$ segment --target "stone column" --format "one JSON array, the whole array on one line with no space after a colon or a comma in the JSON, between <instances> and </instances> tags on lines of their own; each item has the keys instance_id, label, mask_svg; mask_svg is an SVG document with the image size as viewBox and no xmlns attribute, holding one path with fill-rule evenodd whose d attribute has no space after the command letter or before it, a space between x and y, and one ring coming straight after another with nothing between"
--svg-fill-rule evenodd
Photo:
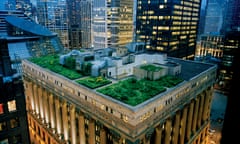
<instances>
[{"instance_id":1,"label":"stone column","mask_svg":"<svg viewBox=\"0 0 240 144\"><path fill-rule=\"evenodd\" d=\"M181 120L181 126L180 133L179 144L184 144L185 136L186 122L188 110L188 108L186 105L183 109Z\"/></svg>"},{"instance_id":2,"label":"stone column","mask_svg":"<svg viewBox=\"0 0 240 144\"><path fill-rule=\"evenodd\" d=\"M62 104L62 116L63 128L64 140L67 141L69 140L69 132L68 117L69 117L68 114L67 102L65 101L63 101Z\"/></svg>"},{"instance_id":3,"label":"stone column","mask_svg":"<svg viewBox=\"0 0 240 144\"><path fill-rule=\"evenodd\" d=\"M80 144L85 144L86 142L85 132L85 128L84 115L81 113L79 113L78 117L78 121L79 129L78 127L79 131L79 140L80 138L79 142L80 140Z\"/></svg>"},{"instance_id":4,"label":"stone column","mask_svg":"<svg viewBox=\"0 0 240 144\"><path fill-rule=\"evenodd\" d=\"M51 128L54 129L55 127L55 121L56 123L55 114L54 102L54 98L53 94L50 94L49 97L49 102L50 116L50 120Z\"/></svg>"},{"instance_id":5,"label":"stone column","mask_svg":"<svg viewBox=\"0 0 240 144\"><path fill-rule=\"evenodd\" d=\"M202 115L203 117L203 112L204 102L203 104L204 100L204 95L202 94L200 94L200 103L198 116L197 127L200 128L202 123L203 118Z\"/></svg>"},{"instance_id":6,"label":"stone column","mask_svg":"<svg viewBox=\"0 0 240 144\"><path fill-rule=\"evenodd\" d=\"M175 119L173 131L173 144L178 144L178 140L180 125L180 112L178 111L175 116Z\"/></svg>"},{"instance_id":7,"label":"stone column","mask_svg":"<svg viewBox=\"0 0 240 144\"><path fill-rule=\"evenodd\" d=\"M56 128L57 134L61 135L62 133L62 122L61 109L60 102L59 98L55 98L54 102L55 100L55 109L56 123Z\"/></svg>"},{"instance_id":8,"label":"stone column","mask_svg":"<svg viewBox=\"0 0 240 144\"><path fill-rule=\"evenodd\" d=\"M44 111L45 123L48 124L49 124L50 120L50 119L49 112L50 114L49 108L49 104L48 100L49 102L48 97L48 93L45 89L43 92L43 99Z\"/></svg>"},{"instance_id":9,"label":"stone column","mask_svg":"<svg viewBox=\"0 0 240 144\"><path fill-rule=\"evenodd\" d=\"M105 128L101 128L100 133L100 144L107 144L107 134Z\"/></svg>"},{"instance_id":10,"label":"stone column","mask_svg":"<svg viewBox=\"0 0 240 144\"><path fill-rule=\"evenodd\" d=\"M33 90L34 104L34 108L36 109L34 109L37 115L38 113L39 115L39 104L37 92L37 86L35 83L33 86Z\"/></svg>"},{"instance_id":11,"label":"stone column","mask_svg":"<svg viewBox=\"0 0 240 144\"><path fill-rule=\"evenodd\" d=\"M155 128L155 139L154 142L155 140L154 144L161 144L162 134L162 125L159 125L159 126Z\"/></svg>"},{"instance_id":12,"label":"stone column","mask_svg":"<svg viewBox=\"0 0 240 144\"><path fill-rule=\"evenodd\" d=\"M36 88L38 89L38 95L39 105L39 109L40 117L43 121L44 117L44 111L43 107L44 109L43 102L43 91L42 93L43 89L40 87Z\"/></svg>"},{"instance_id":13,"label":"stone column","mask_svg":"<svg viewBox=\"0 0 240 144\"><path fill-rule=\"evenodd\" d=\"M194 113L193 117L193 121L192 128L194 134L196 131L196 127L197 121L199 110L199 98L196 98L195 101Z\"/></svg>"},{"instance_id":14,"label":"stone column","mask_svg":"<svg viewBox=\"0 0 240 144\"><path fill-rule=\"evenodd\" d=\"M95 144L95 120L91 119L89 121L89 140L88 138L89 144Z\"/></svg>"},{"instance_id":15,"label":"stone column","mask_svg":"<svg viewBox=\"0 0 240 144\"><path fill-rule=\"evenodd\" d=\"M171 127L172 123L171 118L169 118L166 120L165 127L165 135L164 144L170 144L171 140L171 138L170 140L172 125Z\"/></svg>"},{"instance_id":16,"label":"stone column","mask_svg":"<svg viewBox=\"0 0 240 144\"><path fill-rule=\"evenodd\" d=\"M189 108L188 116L187 120L187 124L186 135L187 140L189 140L191 136L192 128L193 113L194 105L194 101L191 101Z\"/></svg>"},{"instance_id":17,"label":"stone column","mask_svg":"<svg viewBox=\"0 0 240 144\"><path fill-rule=\"evenodd\" d=\"M77 144L77 140L76 142L77 139L76 128L76 118L75 107L76 106L72 105L70 107L70 117L71 131L71 144Z\"/></svg>"}]
</instances>

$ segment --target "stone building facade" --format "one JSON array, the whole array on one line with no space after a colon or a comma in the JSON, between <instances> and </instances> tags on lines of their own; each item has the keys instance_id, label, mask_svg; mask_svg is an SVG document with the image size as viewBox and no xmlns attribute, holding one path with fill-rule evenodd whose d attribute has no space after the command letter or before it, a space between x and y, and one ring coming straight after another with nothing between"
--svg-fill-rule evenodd
<instances>
[{"instance_id":1,"label":"stone building facade","mask_svg":"<svg viewBox=\"0 0 240 144\"><path fill-rule=\"evenodd\" d=\"M24 85L25 89L29 127L31 141L34 143L59 144L63 144L67 143L72 144L148 144L200 144L207 144L207 132L209 128L210 120L210 112L213 89L213 85L215 81L216 73L216 66L207 64L173 58L168 58L168 61L179 63L182 67L180 77L185 80L173 88L169 88L164 92L159 94L152 98L141 103L136 106L131 106L112 98L97 92L96 90L85 87L75 82L53 72L43 68L27 60L22 60Z\"/></svg>"}]
</instances>

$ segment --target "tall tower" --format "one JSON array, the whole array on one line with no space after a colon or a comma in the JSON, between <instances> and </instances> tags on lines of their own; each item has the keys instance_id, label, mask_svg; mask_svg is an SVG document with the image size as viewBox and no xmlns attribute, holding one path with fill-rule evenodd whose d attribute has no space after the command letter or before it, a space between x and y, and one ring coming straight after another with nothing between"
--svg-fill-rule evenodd
<instances>
[{"instance_id":1,"label":"tall tower","mask_svg":"<svg viewBox=\"0 0 240 144\"><path fill-rule=\"evenodd\" d=\"M55 32L57 33L61 40L61 41L65 48L68 48L69 46L68 28L66 6L66 0L55 0L47 1L37 0L37 13L38 23L48 28L50 31Z\"/></svg>"},{"instance_id":2,"label":"tall tower","mask_svg":"<svg viewBox=\"0 0 240 144\"><path fill-rule=\"evenodd\" d=\"M133 1L125 0L114 0L110 1L104 0L93 0L93 42L94 48L98 49L99 48L105 48L109 47L114 48L125 46L127 43L132 42L133 32L133 7L134 3Z\"/></svg>"},{"instance_id":3,"label":"tall tower","mask_svg":"<svg viewBox=\"0 0 240 144\"><path fill-rule=\"evenodd\" d=\"M224 1L222 0L208 0L206 10L205 24L204 31L205 34L214 33L220 33L221 28L223 20Z\"/></svg>"},{"instance_id":4,"label":"tall tower","mask_svg":"<svg viewBox=\"0 0 240 144\"><path fill-rule=\"evenodd\" d=\"M71 49L88 48L92 47L91 46L91 18L92 2L89 0L67 0L68 21L69 33L69 44Z\"/></svg>"},{"instance_id":5,"label":"tall tower","mask_svg":"<svg viewBox=\"0 0 240 144\"><path fill-rule=\"evenodd\" d=\"M238 134L232 133L231 133L233 129L240 129L240 124L239 126L238 121L240 121L239 116L239 111L240 107L239 103L238 103L240 99L239 94L239 86L238 88L240 77L239 65L240 57L240 18L239 20L240 12L240 0L228 0L228 5L225 7L227 7L224 20L223 31L222 31L225 35L226 43L225 41L223 56L223 61L222 66L223 70L223 74L228 74L226 78L230 78L230 86L227 106L224 121L222 132L222 137L221 144L226 144L230 141L238 141Z\"/></svg>"},{"instance_id":6,"label":"tall tower","mask_svg":"<svg viewBox=\"0 0 240 144\"><path fill-rule=\"evenodd\" d=\"M239 17L240 13L240 1L238 0L228 0L226 7L226 12L225 12L223 25L222 32L225 32L233 30L238 31L240 31L240 21Z\"/></svg>"},{"instance_id":7,"label":"tall tower","mask_svg":"<svg viewBox=\"0 0 240 144\"><path fill-rule=\"evenodd\" d=\"M27 118L26 109L25 98L22 79L21 80L21 75L14 73L14 72L11 66L11 62L9 54L8 45L7 39L1 38L0 39L0 92L1 90L0 97L0 143L8 144L9 143L21 143L30 144L29 138Z\"/></svg>"},{"instance_id":8,"label":"tall tower","mask_svg":"<svg viewBox=\"0 0 240 144\"><path fill-rule=\"evenodd\" d=\"M170 56L187 59L193 59L194 57L196 43L197 33L201 3L201 0L158 0L160 1L152 0L137 0L137 11L136 30L137 36L136 41L146 42L146 49L149 50L157 51L166 53Z\"/></svg>"}]
</instances>

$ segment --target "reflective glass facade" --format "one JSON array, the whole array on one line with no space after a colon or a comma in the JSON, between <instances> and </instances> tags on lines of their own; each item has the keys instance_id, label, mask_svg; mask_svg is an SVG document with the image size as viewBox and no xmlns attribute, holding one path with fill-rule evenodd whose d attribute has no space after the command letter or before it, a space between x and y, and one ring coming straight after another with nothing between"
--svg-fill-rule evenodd
<instances>
[{"instance_id":1,"label":"reflective glass facade","mask_svg":"<svg viewBox=\"0 0 240 144\"><path fill-rule=\"evenodd\" d=\"M133 1L125 0L94 0L93 3L93 42L94 48L105 48L110 47L115 48L123 46L125 46L127 43L132 42L133 32Z\"/></svg>"},{"instance_id":2,"label":"reflective glass facade","mask_svg":"<svg viewBox=\"0 0 240 144\"><path fill-rule=\"evenodd\" d=\"M69 46L68 26L67 19L66 4L66 0L53 0L49 1L37 0L37 9L38 11L37 16L39 24L40 24L46 27L50 30L54 32L58 33L58 38L59 36L61 40L64 46L64 47L68 48Z\"/></svg>"},{"instance_id":3,"label":"reflective glass facade","mask_svg":"<svg viewBox=\"0 0 240 144\"><path fill-rule=\"evenodd\" d=\"M91 46L91 18L92 2L89 0L67 0L67 7L69 23L69 44L71 49L88 48L92 47Z\"/></svg>"},{"instance_id":4,"label":"reflective glass facade","mask_svg":"<svg viewBox=\"0 0 240 144\"><path fill-rule=\"evenodd\" d=\"M164 52L170 56L187 59L193 59L194 57L196 42L197 32L201 2L200 0L137 0L136 32L136 36L137 34L136 40L140 42L146 42L146 49L149 50Z\"/></svg>"}]
</instances>

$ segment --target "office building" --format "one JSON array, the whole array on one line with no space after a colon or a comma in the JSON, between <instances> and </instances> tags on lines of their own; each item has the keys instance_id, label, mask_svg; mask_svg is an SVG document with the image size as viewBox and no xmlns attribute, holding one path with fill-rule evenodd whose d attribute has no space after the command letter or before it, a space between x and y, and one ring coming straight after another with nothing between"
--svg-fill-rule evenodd
<instances>
[{"instance_id":1,"label":"office building","mask_svg":"<svg viewBox=\"0 0 240 144\"><path fill-rule=\"evenodd\" d=\"M10 143L13 144L17 144L21 143L30 144L29 134L28 130L27 115L25 105L25 98L22 79L21 75L18 74L11 66L11 62L8 49L8 44L6 39L2 38L0 38L0 92L1 90L0 99L0 143L2 144L6 144Z\"/></svg>"},{"instance_id":2,"label":"office building","mask_svg":"<svg viewBox=\"0 0 240 144\"><path fill-rule=\"evenodd\" d=\"M0 28L1 38L5 38L7 40L7 44L12 65L13 68L17 70L18 74L22 72L21 65L21 60L27 58L40 56L52 53L57 53L62 51L63 47L60 40L57 36L57 34L50 31L46 28L34 22L21 11L17 11L16 10L12 11L0 11L0 20L1 18Z\"/></svg>"},{"instance_id":3,"label":"office building","mask_svg":"<svg viewBox=\"0 0 240 144\"><path fill-rule=\"evenodd\" d=\"M168 54L168 56L181 58L186 59L194 59L198 27L201 2L200 0L158 0L160 1L152 0L137 0L136 27L136 34L137 36L136 41L143 42L147 43L146 48L147 50L163 52Z\"/></svg>"},{"instance_id":4,"label":"office building","mask_svg":"<svg viewBox=\"0 0 240 144\"><path fill-rule=\"evenodd\" d=\"M103 0L93 0L93 14L92 18L93 38L93 46L95 49L106 48L114 48L123 47L130 42L132 42L133 36L133 7L134 3L133 1L125 0L113 0L109 1Z\"/></svg>"},{"instance_id":5,"label":"office building","mask_svg":"<svg viewBox=\"0 0 240 144\"><path fill-rule=\"evenodd\" d=\"M195 52L195 57L200 58L207 58L205 57L209 56L213 58L216 58L220 60L222 58L223 54L223 49L224 37L223 35L205 34L206 35L201 35L200 40L198 45L197 43L196 54Z\"/></svg>"},{"instance_id":6,"label":"office building","mask_svg":"<svg viewBox=\"0 0 240 144\"><path fill-rule=\"evenodd\" d=\"M64 47L65 48L69 48L68 23L67 19L66 0L57 0L45 1L37 0L37 5L36 3L37 11L37 22L43 26L47 28L51 31L57 33Z\"/></svg>"},{"instance_id":7,"label":"office building","mask_svg":"<svg viewBox=\"0 0 240 144\"><path fill-rule=\"evenodd\" d=\"M238 129L240 128L238 124L239 118L239 108L240 110L239 103L239 93L238 86L240 73L239 72L239 68L238 64L239 64L240 41L239 36L240 38L240 21L239 17L240 13L240 1L238 0L227 1L226 10L224 21L223 29L222 31L225 35L225 48L223 54L223 61L222 66L223 68L222 73L224 80L227 80L229 88L228 90L229 92L227 106L223 124L222 135L221 144L226 144L230 142L228 141L238 141L238 134L236 133L232 133L233 128L234 129Z\"/></svg>"},{"instance_id":8,"label":"office building","mask_svg":"<svg viewBox=\"0 0 240 144\"><path fill-rule=\"evenodd\" d=\"M67 0L68 21L69 31L69 48L72 49L90 48L92 45L91 27L92 7L92 2L89 0Z\"/></svg>"},{"instance_id":9,"label":"office building","mask_svg":"<svg viewBox=\"0 0 240 144\"><path fill-rule=\"evenodd\" d=\"M204 34L216 33L220 33L220 32L222 25L223 21L224 9L225 4L226 4L224 0L209 0L207 1L206 12L205 21Z\"/></svg>"},{"instance_id":10,"label":"office building","mask_svg":"<svg viewBox=\"0 0 240 144\"><path fill-rule=\"evenodd\" d=\"M213 90L213 86L216 76L216 66L214 65L169 57L165 54L147 53L141 53L135 54L126 50L122 57L118 55L123 51L118 51L109 48L107 49L100 49L88 52L72 51L66 55L44 57L26 60L23 60L23 75L26 98L30 136L33 142L57 144L63 143L116 144L161 144L173 144L197 143L208 144L207 133L209 128L210 120L210 110ZM51 63L57 67L48 66L48 63ZM128 50L138 51L134 47Z\"/></svg>"},{"instance_id":11,"label":"office building","mask_svg":"<svg viewBox=\"0 0 240 144\"><path fill-rule=\"evenodd\" d=\"M240 27L239 29L240 21L239 17L240 5L240 1L238 0L229 0L226 5L226 10L225 12L222 30L223 33L230 31L239 31Z\"/></svg>"}]
</instances>

